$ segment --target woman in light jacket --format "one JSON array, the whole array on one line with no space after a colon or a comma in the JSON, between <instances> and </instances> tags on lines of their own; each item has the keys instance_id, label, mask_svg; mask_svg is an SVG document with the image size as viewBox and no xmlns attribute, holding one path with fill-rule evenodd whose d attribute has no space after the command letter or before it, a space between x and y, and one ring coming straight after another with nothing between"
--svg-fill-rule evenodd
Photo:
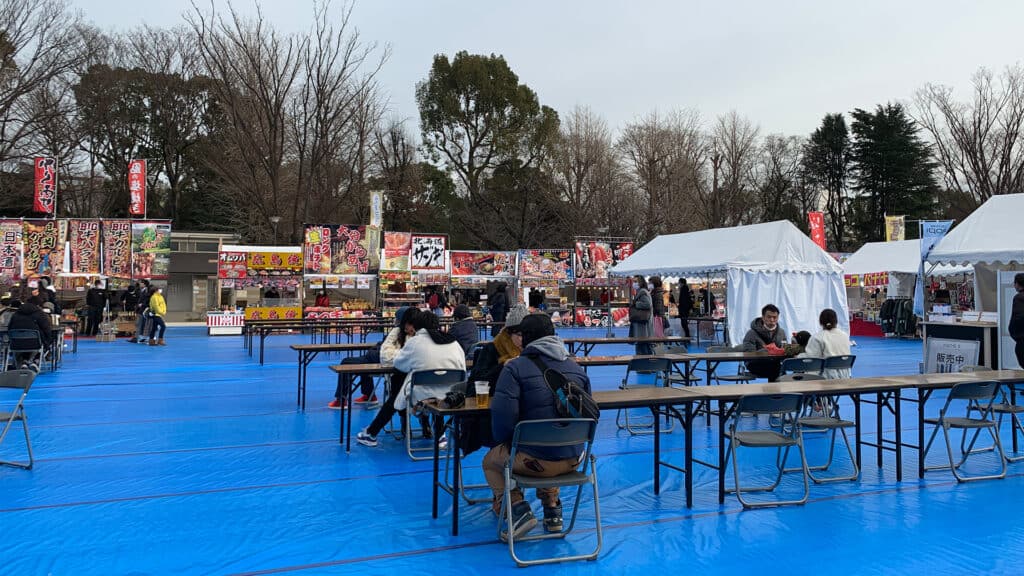
<instances>
[{"instance_id":1,"label":"woman in light jacket","mask_svg":"<svg viewBox=\"0 0 1024 576\"><path fill-rule=\"evenodd\" d=\"M629 337L653 337L652 323L653 309L652 299L647 287L646 280L641 274L634 278L632 287L634 292L629 308L630 328ZM637 343L635 346L637 355L652 355L653 349L650 343Z\"/></svg>"},{"instance_id":2,"label":"woman in light jacket","mask_svg":"<svg viewBox=\"0 0 1024 576\"><path fill-rule=\"evenodd\" d=\"M839 328L837 313L831 309L825 309L820 313L819 320L822 330L811 338L806 347L805 352L797 357L824 358L851 354L850 336ZM823 376L827 379L843 379L851 377L851 369L828 369L823 372Z\"/></svg>"}]
</instances>

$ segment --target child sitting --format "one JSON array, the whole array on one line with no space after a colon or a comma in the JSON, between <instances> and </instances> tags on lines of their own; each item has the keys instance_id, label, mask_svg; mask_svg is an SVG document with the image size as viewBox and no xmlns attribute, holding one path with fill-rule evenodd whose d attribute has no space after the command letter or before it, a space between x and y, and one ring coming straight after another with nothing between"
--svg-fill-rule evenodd
<instances>
[{"instance_id":1,"label":"child sitting","mask_svg":"<svg viewBox=\"0 0 1024 576\"><path fill-rule=\"evenodd\" d=\"M807 331L802 331L795 333L791 342L785 346L786 357L794 357L804 352L808 343L811 338L811 334Z\"/></svg>"}]
</instances>

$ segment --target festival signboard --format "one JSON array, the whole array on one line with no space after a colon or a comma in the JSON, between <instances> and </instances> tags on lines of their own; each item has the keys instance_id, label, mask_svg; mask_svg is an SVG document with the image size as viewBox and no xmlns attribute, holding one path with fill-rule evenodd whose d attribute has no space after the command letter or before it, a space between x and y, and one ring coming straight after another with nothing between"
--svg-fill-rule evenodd
<instances>
[{"instance_id":1,"label":"festival signboard","mask_svg":"<svg viewBox=\"0 0 1024 576\"><path fill-rule=\"evenodd\" d=\"M374 241L375 236L367 226L327 225L308 225L305 230L304 247L304 270L307 275L329 274L342 275L371 274L379 270L379 241Z\"/></svg>"},{"instance_id":2,"label":"festival signboard","mask_svg":"<svg viewBox=\"0 0 1024 576\"><path fill-rule=\"evenodd\" d=\"M581 286L590 285L607 285L610 281L609 270L614 266L632 255L634 248L634 242L582 241L576 243L575 250L575 264L576 284Z\"/></svg>"},{"instance_id":3,"label":"festival signboard","mask_svg":"<svg viewBox=\"0 0 1024 576\"><path fill-rule=\"evenodd\" d=\"M443 235L426 235L412 234L411 241L410 268L415 271L443 271L447 270L446 255L446 245L447 237Z\"/></svg>"},{"instance_id":4,"label":"festival signboard","mask_svg":"<svg viewBox=\"0 0 1024 576\"><path fill-rule=\"evenodd\" d=\"M22 222L18 220L0 220L0 283L7 285L19 281L22 276Z\"/></svg>"},{"instance_id":5,"label":"festival signboard","mask_svg":"<svg viewBox=\"0 0 1024 576\"><path fill-rule=\"evenodd\" d=\"M521 249L519 253L519 263L518 267L519 277L526 280L563 281L571 282L574 278L572 262L573 251L568 249Z\"/></svg>"},{"instance_id":6,"label":"festival signboard","mask_svg":"<svg viewBox=\"0 0 1024 576\"><path fill-rule=\"evenodd\" d=\"M107 277L116 278L131 278L131 222L127 220L105 220L102 225L103 241L103 272Z\"/></svg>"},{"instance_id":7,"label":"festival signboard","mask_svg":"<svg viewBox=\"0 0 1024 576\"><path fill-rule=\"evenodd\" d=\"M46 276L54 277L64 271L65 244L67 235L67 220L25 220L23 224L23 277L31 279Z\"/></svg>"},{"instance_id":8,"label":"festival signboard","mask_svg":"<svg viewBox=\"0 0 1024 576\"><path fill-rule=\"evenodd\" d=\"M99 275L101 270L100 251L100 222L96 220L71 220L69 224L70 232L70 272L74 274L82 274Z\"/></svg>"},{"instance_id":9,"label":"festival signboard","mask_svg":"<svg viewBox=\"0 0 1024 576\"><path fill-rule=\"evenodd\" d=\"M227 251L220 251L218 255L218 279L239 279L246 278L248 269L247 256L245 252Z\"/></svg>"},{"instance_id":10,"label":"festival signboard","mask_svg":"<svg viewBox=\"0 0 1024 576\"><path fill-rule=\"evenodd\" d=\"M132 257L132 274L134 278L167 279L169 274L170 256L171 224L166 222L133 222L131 247Z\"/></svg>"},{"instance_id":11,"label":"festival signboard","mask_svg":"<svg viewBox=\"0 0 1024 576\"><path fill-rule=\"evenodd\" d=\"M382 270L402 271L409 270L412 237L411 233L405 232L384 232L384 239L383 260L381 266Z\"/></svg>"},{"instance_id":12,"label":"festival signboard","mask_svg":"<svg viewBox=\"0 0 1024 576\"><path fill-rule=\"evenodd\" d=\"M57 160L52 157L36 157L34 161L34 194L33 211L45 214L55 214L57 198Z\"/></svg>"},{"instance_id":13,"label":"festival signboard","mask_svg":"<svg viewBox=\"0 0 1024 576\"><path fill-rule=\"evenodd\" d=\"M146 160L131 160L128 165L128 185L130 197L129 214L141 216L145 216L147 209L147 192L146 188L147 184L146 177L147 167Z\"/></svg>"},{"instance_id":14,"label":"festival signboard","mask_svg":"<svg viewBox=\"0 0 1024 576\"><path fill-rule=\"evenodd\" d=\"M878 287L887 286L889 283L889 276L888 272L881 272L877 273L867 273L862 275L862 282L864 287Z\"/></svg>"},{"instance_id":15,"label":"festival signboard","mask_svg":"<svg viewBox=\"0 0 1024 576\"><path fill-rule=\"evenodd\" d=\"M516 252L476 251L453 251L450 254L452 276L488 276L501 277L514 276L516 271Z\"/></svg>"},{"instance_id":16,"label":"festival signboard","mask_svg":"<svg viewBox=\"0 0 1024 576\"><path fill-rule=\"evenodd\" d=\"M256 251L249 251L247 255L246 262L248 276L283 276L300 275L303 270L302 254L294 252Z\"/></svg>"}]
</instances>

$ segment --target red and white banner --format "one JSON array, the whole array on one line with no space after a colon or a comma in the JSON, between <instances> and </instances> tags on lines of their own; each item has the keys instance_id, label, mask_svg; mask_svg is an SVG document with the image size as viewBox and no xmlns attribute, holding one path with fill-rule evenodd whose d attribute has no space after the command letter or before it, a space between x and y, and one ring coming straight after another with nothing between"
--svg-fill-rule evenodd
<instances>
[{"instance_id":1,"label":"red and white banner","mask_svg":"<svg viewBox=\"0 0 1024 576\"><path fill-rule=\"evenodd\" d=\"M57 163L55 158L49 157L36 157L35 162L34 187L34 196L33 211L45 214L55 214L57 197Z\"/></svg>"},{"instance_id":2,"label":"red and white banner","mask_svg":"<svg viewBox=\"0 0 1024 576\"><path fill-rule=\"evenodd\" d=\"M811 240L824 250L827 250L826 245L826 238L824 218L824 214L821 212L809 212L808 216Z\"/></svg>"},{"instance_id":3,"label":"red and white banner","mask_svg":"<svg viewBox=\"0 0 1024 576\"><path fill-rule=\"evenodd\" d=\"M128 185L130 196L130 201L129 214L143 216L146 214L146 160L131 160L128 165Z\"/></svg>"}]
</instances>

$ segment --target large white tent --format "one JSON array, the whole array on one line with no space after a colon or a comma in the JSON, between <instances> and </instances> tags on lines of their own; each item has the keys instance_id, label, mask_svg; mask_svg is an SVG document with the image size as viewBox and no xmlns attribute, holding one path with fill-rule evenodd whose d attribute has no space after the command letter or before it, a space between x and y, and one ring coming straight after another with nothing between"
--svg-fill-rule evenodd
<instances>
[{"instance_id":1,"label":"large white tent","mask_svg":"<svg viewBox=\"0 0 1024 576\"><path fill-rule=\"evenodd\" d=\"M836 310L844 329L848 330L848 315L842 268L831 256L815 244L788 220L753 225L660 236L651 241L613 269L613 273L621 276L641 274L645 276L682 277L725 277L727 281L727 300L730 341L734 344L741 342L752 319L759 317L762 306L771 302L780 308L782 326L789 332L804 330L814 333L820 330L817 320L819 312L826 307Z\"/></svg>"},{"instance_id":2,"label":"large white tent","mask_svg":"<svg viewBox=\"0 0 1024 576\"><path fill-rule=\"evenodd\" d=\"M845 274L860 276L877 273L890 273L889 297L913 297L914 283L919 272L921 252L921 245L919 240L898 241L866 243L846 260L842 265ZM932 276L948 276L958 274L973 273L973 267L946 265L931 266L925 265L925 272Z\"/></svg>"}]
</instances>

